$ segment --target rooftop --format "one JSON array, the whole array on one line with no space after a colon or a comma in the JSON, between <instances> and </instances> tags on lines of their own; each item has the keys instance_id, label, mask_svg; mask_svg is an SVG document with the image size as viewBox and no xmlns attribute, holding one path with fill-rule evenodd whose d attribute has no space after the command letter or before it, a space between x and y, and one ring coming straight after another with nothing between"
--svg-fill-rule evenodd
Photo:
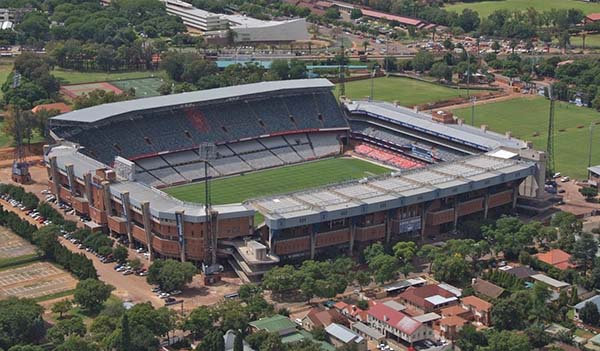
<instances>
[{"instance_id":1,"label":"rooftop","mask_svg":"<svg viewBox=\"0 0 600 351\"><path fill-rule=\"evenodd\" d=\"M526 147L526 142L515 138L509 138L504 135L489 131L485 131L479 128L465 124L460 125L456 124L444 124L433 121L432 115L418 112L408 108L384 102L353 101L345 104L348 109L352 112L363 112L406 127L425 133L440 137L484 150L490 151L502 147L506 147L512 149L522 149Z\"/></svg>"},{"instance_id":2,"label":"rooftop","mask_svg":"<svg viewBox=\"0 0 600 351\"><path fill-rule=\"evenodd\" d=\"M358 343L363 342L364 338L348 328L342 325L336 323L332 323L325 328L325 331L330 335L343 342L344 343L348 343L353 342Z\"/></svg>"},{"instance_id":3,"label":"rooftop","mask_svg":"<svg viewBox=\"0 0 600 351\"><path fill-rule=\"evenodd\" d=\"M600 311L600 295L597 295L590 298L580 302L574 306L576 310L578 310L584 307L586 303L590 302L596 305L599 309Z\"/></svg>"},{"instance_id":4,"label":"rooftop","mask_svg":"<svg viewBox=\"0 0 600 351\"><path fill-rule=\"evenodd\" d=\"M273 315L275 316L262 318L258 320L249 323L251 326L260 330L265 330L269 332L279 333L286 330L291 329L296 329L296 324L287 317L282 315Z\"/></svg>"},{"instance_id":5,"label":"rooftop","mask_svg":"<svg viewBox=\"0 0 600 351\"><path fill-rule=\"evenodd\" d=\"M531 276L531 278L535 280L543 283L553 288L555 288L559 289L564 288L569 286L571 285L567 283L562 281L557 280L543 274L536 274Z\"/></svg>"},{"instance_id":6,"label":"rooftop","mask_svg":"<svg viewBox=\"0 0 600 351\"><path fill-rule=\"evenodd\" d=\"M360 322L355 322L357 323L352 324L352 328L356 330L374 340L380 340L385 338L385 336L376 329L370 327Z\"/></svg>"},{"instance_id":7,"label":"rooftop","mask_svg":"<svg viewBox=\"0 0 600 351\"><path fill-rule=\"evenodd\" d=\"M562 270L564 270L575 267L575 264L570 263L571 255L564 251L559 249L554 249L544 253L539 253L534 256L541 261Z\"/></svg>"},{"instance_id":8,"label":"rooftop","mask_svg":"<svg viewBox=\"0 0 600 351\"><path fill-rule=\"evenodd\" d=\"M504 292L503 288L483 279L476 278L473 283L472 286L475 292L477 293L493 299L500 297Z\"/></svg>"},{"instance_id":9,"label":"rooftop","mask_svg":"<svg viewBox=\"0 0 600 351\"><path fill-rule=\"evenodd\" d=\"M300 79L296 80L272 81L247 84L169 95L145 98L99 105L66 113L51 119L51 121L82 123L93 123L123 114L152 109L163 108L188 104L205 102L216 100L228 99L233 100L246 96L276 92L284 90L327 88L331 89L334 85L326 79Z\"/></svg>"},{"instance_id":10,"label":"rooftop","mask_svg":"<svg viewBox=\"0 0 600 351\"><path fill-rule=\"evenodd\" d=\"M593 166L588 168L588 170L596 175L600 175L600 165L596 165L598 166Z\"/></svg>"},{"instance_id":11,"label":"rooftop","mask_svg":"<svg viewBox=\"0 0 600 351\"><path fill-rule=\"evenodd\" d=\"M411 335L415 332L421 327L422 323L412 318L401 312L396 311L393 309L383 304L376 304L369 309L368 312L369 315L394 327L406 334Z\"/></svg>"},{"instance_id":12,"label":"rooftop","mask_svg":"<svg viewBox=\"0 0 600 351\"><path fill-rule=\"evenodd\" d=\"M537 274L537 272L529 267L527 266L521 266L517 267L514 267L507 270L505 270L505 272L513 275L521 279L525 279Z\"/></svg>"},{"instance_id":13,"label":"rooftop","mask_svg":"<svg viewBox=\"0 0 600 351\"><path fill-rule=\"evenodd\" d=\"M474 307L476 310L483 311L490 311L492 304L475 296L468 296L461 299L462 304L465 305Z\"/></svg>"}]
</instances>

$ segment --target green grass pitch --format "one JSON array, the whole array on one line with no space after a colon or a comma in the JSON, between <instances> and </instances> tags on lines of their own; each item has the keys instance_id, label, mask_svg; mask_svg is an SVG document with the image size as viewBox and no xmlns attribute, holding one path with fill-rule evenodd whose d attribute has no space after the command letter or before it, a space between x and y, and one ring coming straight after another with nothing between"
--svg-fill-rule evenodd
<instances>
[{"instance_id":1,"label":"green grass pitch","mask_svg":"<svg viewBox=\"0 0 600 351\"><path fill-rule=\"evenodd\" d=\"M115 86L124 91L132 88L135 90L136 98L140 98L156 96L160 95L159 91L158 91L163 82L161 78L144 78L140 79L136 79L115 81L108 82Z\"/></svg>"},{"instance_id":2,"label":"green grass pitch","mask_svg":"<svg viewBox=\"0 0 600 351\"><path fill-rule=\"evenodd\" d=\"M252 198L301 190L349 180L392 172L390 169L355 158L335 158L254 172L232 177L217 179L211 182L211 195L213 204L222 204L242 202ZM164 189L167 193L181 200L193 202L204 202L204 183L196 183Z\"/></svg>"},{"instance_id":3,"label":"green grass pitch","mask_svg":"<svg viewBox=\"0 0 600 351\"><path fill-rule=\"evenodd\" d=\"M531 98L520 98L477 106L475 110L475 126L486 124L491 130L503 133L510 130L515 137L533 142L536 149L546 150L549 109L549 101L542 97L533 97ZM593 109L575 106L564 102L557 102L555 106L555 162L557 170L564 174L580 179L585 179L587 174L589 139L589 123L600 123L600 114ZM600 164L600 124L594 129L592 164ZM471 112L470 108L454 110L455 115L464 118L466 122L470 122ZM534 137L535 133L540 134Z\"/></svg>"},{"instance_id":4,"label":"green grass pitch","mask_svg":"<svg viewBox=\"0 0 600 351\"><path fill-rule=\"evenodd\" d=\"M461 97L466 97L466 90L461 90L445 87L437 84L419 81L414 79L394 77L382 77L374 79L373 89L374 100L381 100L391 102L398 101L400 105L409 107L426 103L431 103ZM355 99L366 99L370 95L371 89L371 79L347 82L346 85L346 96Z\"/></svg>"},{"instance_id":5,"label":"green grass pitch","mask_svg":"<svg viewBox=\"0 0 600 351\"><path fill-rule=\"evenodd\" d=\"M445 8L451 11L460 12L467 8L477 11L480 15L480 17L486 17L494 11L502 9L505 10L525 10L530 7L540 11L546 11L553 8L556 9L566 9L575 8L580 9L586 14L596 12L600 12L600 3L594 3L577 0L505 0L503 1L487 1L463 3L459 3L447 6Z\"/></svg>"}]
</instances>

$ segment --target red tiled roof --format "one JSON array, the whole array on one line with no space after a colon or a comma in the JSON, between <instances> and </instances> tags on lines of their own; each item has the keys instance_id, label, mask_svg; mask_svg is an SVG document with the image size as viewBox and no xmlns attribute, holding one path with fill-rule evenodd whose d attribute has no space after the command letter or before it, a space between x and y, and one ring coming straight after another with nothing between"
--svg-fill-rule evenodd
<instances>
[{"instance_id":1,"label":"red tiled roof","mask_svg":"<svg viewBox=\"0 0 600 351\"><path fill-rule=\"evenodd\" d=\"M332 306L335 308L339 310L342 310L348 306L348 304L342 301L338 301Z\"/></svg>"},{"instance_id":2,"label":"red tiled roof","mask_svg":"<svg viewBox=\"0 0 600 351\"><path fill-rule=\"evenodd\" d=\"M591 13L586 16L586 18L592 21L600 21L600 13Z\"/></svg>"},{"instance_id":3,"label":"red tiled roof","mask_svg":"<svg viewBox=\"0 0 600 351\"><path fill-rule=\"evenodd\" d=\"M396 21L402 24L406 25L417 26L424 22L418 19L409 18L409 17L400 16L389 14L382 12L366 9L361 9L363 15L369 17L380 19L384 19L390 21Z\"/></svg>"},{"instance_id":4,"label":"red tiled roof","mask_svg":"<svg viewBox=\"0 0 600 351\"><path fill-rule=\"evenodd\" d=\"M571 255L559 249L554 249L544 253L540 253L534 256L541 261L556 267L557 268L563 270L575 267L576 266L569 262L571 257Z\"/></svg>"},{"instance_id":5,"label":"red tiled roof","mask_svg":"<svg viewBox=\"0 0 600 351\"><path fill-rule=\"evenodd\" d=\"M329 8L330 7L334 4L327 1L318 1L314 3L316 4L314 5L325 8Z\"/></svg>"},{"instance_id":6,"label":"red tiled roof","mask_svg":"<svg viewBox=\"0 0 600 351\"><path fill-rule=\"evenodd\" d=\"M370 308L368 312L370 316L384 322L393 327L408 335L412 335L415 332L421 327L422 323L404 314L389 307L384 304L377 304Z\"/></svg>"},{"instance_id":7,"label":"red tiled roof","mask_svg":"<svg viewBox=\"0 0 600 351\"><path fill-rule=\"evenodd\" d=\"M476 310L481 311L490 311L492 304L475 296L468 296L461 299L462 303L465 305L474 307Z\"/></svg>"},{"instance_id":8,"label":"red tiled roof","mask_svg":"<svg viewBox=\"0 0 600 351\"><path fill-rule=\"evenodd\" d=\"M470 312L466 310L461 306L459 305L455 305L453 306L447 307L440 310L441 315L445 317L448 316L454 316L464 314Z\"/></svg>"},{"instance_id":9,"label":"red tiled roof","mask_svg":"<svg viewBox=\"0 0 600 351\"><path fill-rule=\"evenodd\" d=\"M445 289L441 288L437 285L425 285L425 286L414 288L416 287L410 287L399 296L400 299L408 302L416 306L423 308L432 308L435 306L430 302L425 300L426 298L431 297L437 295L447 298L455 297L455 295Z\"/></svg>"},{"instance_id":10,"label":"red tiled roof","mask_svg":"<svg viewBox=\"0 0 600 351\"><path fill-rule=\"evenodd\" d=\"M338 321L344 319L344 317L338 311L334 309L326 310L321 310L317 308L313 308L308 314L307 317L312 321L314 325L318 327L323 326L321 327L326 327L331 324L338 320Z\"/></svg>"},{"instance_id":11,"label":"red tiled roof","mask_svg":"<svg viewBox=\"0 0 600 351\"><path fill-rule=\"evenodd\" d=\"M42 104L35 106L31 111L35 113L36 113L42 110L46 110L48 111L53 110L57 110L61 113L65 113L73 110L67 105L64 103L61 102L57 103Z\"/></svg>"},{"instance_id":12,"label":"red tiled roof","mask_svg":"<svg viewBox=\"0 0 600 351\"><path fill-rule=\"evenodd\" d=\"M451 317L447 317L440 320L440 325L452 326L456 326L459 327L464 326L467 322L466 320L460 317L456 316L449 316Z\"/></svg>"}]
</instances>

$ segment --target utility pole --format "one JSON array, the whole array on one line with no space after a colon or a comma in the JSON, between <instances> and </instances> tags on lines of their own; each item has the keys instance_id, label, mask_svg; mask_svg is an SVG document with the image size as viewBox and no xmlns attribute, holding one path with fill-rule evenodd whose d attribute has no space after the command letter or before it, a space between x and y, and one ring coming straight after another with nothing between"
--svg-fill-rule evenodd
<instances>
[{"instance_id":1,"label":"utility pole","mask_svg":"<svg viewBox=\"0 0 600 351\"><path fill-rule=\"evenodd\" d=\"M548 127L547 146L546 150L548 162L547 160L547 174L551 177L556 170L555 166L554 147L554 131L555 109L555 98L552 90L552 86L550 86L549 89L550 107Z\"/></svg>"},{"instance_id":2,"label":"utility pole","mask_svg":"<svg viewBox=\"0 0 600 351\"><path fill-rule=\"evenodd\" d=\"M339 77L340 90L339 91L339 96L345 96L345 54L344 39L342 36L341 45L341 53L340 57L341 57Z\"/></svg>"},{"instance_id":3,"label":"utility pole","mask_svg":"<svg viewBox=\"0 0 600 351\"><path fill-rule=\"evenodd\" d=\"M474 122L475 110L476 97L474 96L473 95L470 99L471 105L471 125L474 126Z\"/></svg>"},{"instance_id":4,"label":"utility pole","mask_svg":"<svg viewBox=\"0 0 600 351\"><path fill-rule=\"evenodd\" d=\"M591 167L592 165L592 157L593 137L593 133L595 125L594 122L591 122L589 128L589 141L588 160L588 167Z\"/></svg>"}]
</instances>

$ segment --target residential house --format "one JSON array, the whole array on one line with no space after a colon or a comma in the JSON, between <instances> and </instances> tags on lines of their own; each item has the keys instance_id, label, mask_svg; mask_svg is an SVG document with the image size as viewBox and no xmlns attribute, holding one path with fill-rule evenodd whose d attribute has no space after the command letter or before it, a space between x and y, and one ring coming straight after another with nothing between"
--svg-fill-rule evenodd
<instances>
[{"instance_id":1,"label":"residential house","mask_svg":"<svg viewBox=\"0 0 600 351\"><path fill-rule=\"evenodd\" d=\"M351 325L351 329L360 335L368 340L379 344L380 343L385 340L385 335L380 332L376 329L372 328L369 326L361 322L356 322Z\"/></svg>"},{"instance_id":2,"label":"residential house","mask_svg":"<svg viewBox=\"0 0 600 351\"><path fill-rule=\"evenodd\" d=\"M536 274L530 277L534 282L538 282L542 283L546 285L553 291L556 293L560 293L560 291L568 289L570 286L570 284L566 282L560 281L550 277L544 274Z\"/></svg>"},{"instance_id":3,"label":"residential house","mask_svg":"<svg viewBox=\"0 0 600 351\"><path fill-rule=\"evenodd\" d=\"M580 302L574 306L574 310L575 314L574 315L576 319L580 320L579 315L580 310L589 302L594 303L600 312L600 295L596 295L586 300Z\"/></svg>"},{"instance_id":4,"label":"residential house","mask_svg":"<svg viewBox=\"0 0 600 351\"><path fill-rule=\"evenodd\" d=\"M312 308L302 320L302 328L308 331L311 331L316 328L324 328L333 323L338 323L343 324L347 319L336 309L328 309Z\"/></svg>"},{"instance_id":5,"label":"residential house","mask_svg":"<svg viewBox=\"0 0 600 351\"><path fill-rule=\"evenodd\" d=\"M314 340L311 333L303 330L300 331L296 329L296 324L287 317L280 315L274 315L276 316L262 318L258 320L249 323L250 329L253 332L262 330L279 335L283 344L285 344L298 342L304 340L310 340L319 344L322 351L335 351L335 347L328 343Z\"/></svg>"},{"instance_id":6,"label":"residential house","mask_svg":"<svg viewBox=\"0 0 600 351\"><path fill-rule=\"evenodd\" d=\"M564 251L559 249L554 249L544 253L539 253L534 256L540 261L555 267L560 270L565 270L577 267L571 261L571 255Z\"/></svg>"},{"instance_id":7,"label":"residential house","mask_svg":"<svg viewBox=\"0 0 600 351\"><path fill-rule=\"evenodd\" d=\"M377 304L368 309L368 324L373 328L377 330L388 338L391 338L401 342L410 343L426 339L433 336L433 330L426 325L403 313L395 310L383 304Z\"/></svg>"},{"instance_id":8,"label":"residential house","mask_svg":"<svg viewBox=\"0 0 600 351\"><path fill-rule=\"evenodd\" d=\"M584 19L584 23L586 24L591 23L595 23L600 21L600 13L591 13L587 15L586 16Z\"/></svg>"},{"instance_id":9,"label":"residential house","mask_svg":"<svg viewBox=\"0 0 600 351\"><path fill-rule=\"evenodd\" d=\"M355 347L356 351L367 351L367 340L359 334L344 326L336 323L332 323L326 327L325 330L328 336L329 342L337 348L346 346Z\"/></svg>"},{"instance_id":10,"label":"residential house","mask_svg":"<svg viewBox=\"0 0 600 351\"><path fill-rule=\"evenodd\" d=\"M236 334L236 332L232 330L228 330L225 334L224 337L225 351L232 351L234 350L234 346ZM250 346L244 339L243 342L243 351L255 351Z\"/></svg>"},{"instance_id":11,"label":"residential house","mask_svg":"<svg viewBox=\"0 0 600 351\"><path fill-rule=\"evenodd\" d=\"M462 327L468 323L468 321L458 316L450 316L444 318L440 320L440 335L444 338L448 340L454 340L459 332L462 328Z\"/></svg>"},{"instance_id":12,"label":"residential house","mask_svg":"<svg viewBox=\"0 0 600 351\"><path fill-rule=\"evenodd\" d=\"M333 305L333 308L337 310L344 316L353 321L359 321L363 323L367 321L367 311L362 310L358 306L354 305L348 304L342 301L340 301ZM372 306L376 303L369 299L368 302L369 306Z\"/></svg>"},{"instance_id":13,"label":"residential house","mask_svg":"<svg viewBox=\"0 0 600 351\"><path fill-rule=\"evenodd\" d=\"M468 296L461 299L461 306L472 314L474 322L486 326L490 326L491 322L490 314L491 312L492 304L475 296Z\"/></svg>"},{"instance_id":14,"label":"residential house","mask_svg":"<svg viewBox=\"0 0 600 351\"><path fill-rule=\"evenodd\" d=\"M400 302L410 308L422 313L427 313L437 311L443 308L457 304L461 293L460 290L445 284L439 284L435 285L427 285L420 287L411 287L398 296Z\"/></svg>"},{"instance_id":15,"label":"residential house","mask_svg":"<svg viewBox=\"0 0 600 351\"><path fill-rule=\"evenodd\" d=\"M515 276L518 278L525 280L529 280L531 276L532 276L538 273L538 272L534 270L527 266L521 266L517 267L511 267L507 269L500 269L507 273Z\"/></svg>"},{"instance_id":16,"label":"residential house","mask_svg":"<svg viewBox=\"0 0 600 351\"><path fill-rule=\"evenodd\" d=\"M475 278L472 281L472 287L477 295L489 299L496 299L500 297L504 292L504 288L503 288L483 279Z\"/></svg>"}]
</instances>

